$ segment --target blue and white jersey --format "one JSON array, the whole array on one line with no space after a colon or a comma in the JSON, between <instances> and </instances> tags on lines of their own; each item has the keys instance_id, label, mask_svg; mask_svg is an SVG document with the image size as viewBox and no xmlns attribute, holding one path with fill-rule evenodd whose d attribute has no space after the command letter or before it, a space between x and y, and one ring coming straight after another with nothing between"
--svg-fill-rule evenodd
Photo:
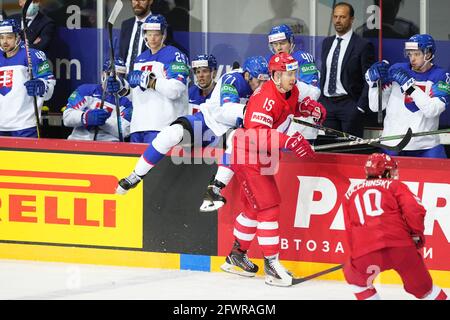
<instances>
[{"instance_id":1,"label":"blue and white jersey","mask_svg":"<svg viewBox=\"0 0 450 320\"><path fill-rule=\"evenodd\" d=\"M36 126L33 97L28 95L24 83L30 80L28 70L28 62L25 47L21 44L17 53L13 56L8 58L2 53L0 57L0 131L16 131ZM48 61L44 52L34 49L30 49L33 77L43 81L46 89L43 97L37 97L37 102L39 113L40 113L44 101L50 99L53 93L56 81L53 75Z\"/></svg>"},{"instance_id":2,"label":"blue and white jersey","mask_svg":"<svg viewBox=\"0 0 450 320\"><path fill-rule=\"evenodd\" d=\"M82 122L82 114L87 111L101 107L102 92L103 92L101 85L95 84L85 84L78 87L71 95L68 100L67 106L63 114L63 121L65 126L74 128L68 139L73 140L93 140L95 133L95 127L85 127ZM103 126L98 126L98 130L97 141L119 141L118 129L115 102L114 96L108 93L105 98L103 109L111 113L111 115ZM131 101L125 97L121 97L119 100L121 120L121 125L123 137L130 136L130 125L133 109Z\"/></svg>"},{"instance_id":3,"label":"blue and white jersey","mask_svg":"<svg viewBox=\"0 0 450 320\"><path fill-rule=\"evenodd\" d=\"M142 90L139 86L131 89L131 97L133 104L133 115L131 123L131 133L146 131L159 131L170 124L179 117L188 113L188 96L187 81L189 74L188 60L186 56L173 46L166 46L161 48L158 52L154 54L148 49L136 58L134 65L134 70L149 71L154 73L156 78L156 86L154 90L150 89Z\"/></svg>"},{"instance_id":4,"label":"blue and white jersey","mask_svg":"<svg viewBox=\"0 0 450 320\"><path fill-rule=\"evenodd\" d=\"M205 103L200 105L199 109L203 113L206 125L213 131L216 136L221 136L229 129L236 126L238 118L243 119L243 111L246 103L253 92L252 91L248 83L244 78L242 69L237 69L223 75L219 79L209 99L207 99Z\"/></svg>"},{"instance_id":5,"label":"blue and white jersey","mask_svg":"<svg viewBox=\"0 0 450 320\"><path fill-rule=\"evenodd\" d=\"M293 58L298 61L298 69L296 86L299 90L299 101L301 102L307 97L317 101L319 98L321 93L320 89L319 72L316 66L314 57L310 54L301 50L299 50L291 54ZM287 133L289 135L291 135L297 131L301 133L306 139L315 140L317 137L319 130L314 128L307 127L297 123L292 122ZM311 116L309 117L302 117L304 121L314 124L316 124Z\"/></svg>"},{"instance_id":6,"label":"blue and white jersey","mask_svg":"<svg viewBox=\"0 0 450 320\"><path fill-rule=\"evenodd\" d=\"M400 86L397 82L390 82L383 89L383 110L386 109L386 116L384 122L383 136L397 135L406 133L409 127L415 132L433 131L438 129L440 115L450 103L450 74L443 69L434 65L429 71L422 73L413 71L409 63L397 63L390 68L400 68L408 71L411 76L416 80L415 85L416 90L410 96L402 93ZM421 150L433 148L440 143L439 136L435 135L428 135L430 136L416 137L412 138L410 143L406 146L405 150ZM369 106L372 111L378 112L378 89L369 85ZM389 145L395 145L399 140L383 142Z\"/></svg>"},{"instance_id":7,"label":"blue and white jersey","mask_svg":"<svg viewBox=\"0 0 450 320\"><path fill-rule=\"evenodd\" d=\"M194 113L198 110L198 106L203 103L205 103L205 101L211 97L212 91L206 96L205 97L202 93L202 89L200 89L197 85L193 85L189 88L188 92L189 102L190 111L189 114L193 114Z\"/></svg>"}]
</instances>

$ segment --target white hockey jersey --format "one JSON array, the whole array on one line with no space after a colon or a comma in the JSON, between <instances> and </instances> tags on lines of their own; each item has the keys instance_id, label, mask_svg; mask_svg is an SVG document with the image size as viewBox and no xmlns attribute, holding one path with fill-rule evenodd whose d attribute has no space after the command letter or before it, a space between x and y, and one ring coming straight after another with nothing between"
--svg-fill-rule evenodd
<instances>
[{"instance_id":1,"label":"white hockey jersey","mask_svg":"<svg viewBox=\"0 0 450 320\"><path fill-rule=\"evenodd\" d=\"M416 89L411 96L403 94L398 83L394 82L387 83L383 90L383 110L386 110L386 114L382 136L388 136L405 134L408 128L412 129L413 133L437 130L439 125L439 116L450 103L450 75L440 67L434 66L426 72L420 73L411 70L409 63L397 63L390 68L401 68L406 70L413 76L416 81L415 85ZM423 150L432 148L440 144L439 135L430 135L428 136L416 137L412 138L410 142L403 150ZM374 112L378 112L378 89L369 82L369 107ZM382 142L388 145L394 146L400 141L398 140Z\"/></svg>"},{"instance_id":2,"label":"white hockey jersey","mask_svg":"<svg viewBox=\"0 0 450 320\"><path fill-rule=\"evenodd\" d=\"M213 131L216 136L221 136L226 133L229 129L235 127L237 124L238 119L243 119L243 116L245 104L252 93L250 86L244 78L242 69L238 69L227 73L220 77L209 99L198 107L204 116L206 125Z\"/></svg>"},{"instance_id":3,"label":"white hockey jersey","mask_svg":"<svg viewBox=\"0 0 450 320\"><path fill-rule=\"evenodd\" d=\"M143 90L138 86L131 90L131 100L133 104L133 114L131 122L131 133L147 131L159 131L169 125L179 117L188 114L188 96L187 81L189 74L188 60L185 55L173 46L165 46L159 50L156 54L152 54L150 50L147 50L137 57L134 64L134 70L149 71L154 73L156 77L156 85L155 90L151 89Z\"/></svg>"},{"instance_id":4,"label":"white hockey jersey","mask_svg":"<svg viewBox=\"0 0 450 320\"><path fill-rule=\"evenodd\" d=\"M68 100L67 106L63 114L63 121L65 126L74 128L71 134L68 138L70 140L93 140L95 133L95 127L85 127L81 120L83 113L89 110L99 108L101 104L102 90L101 85L95 84L84 84L77 88L71 95ZM111 114L104 125L98 127L97 141L119 141L118 129L115 102L114 96L110 94L106 94L105 100L103 108ZM130 136L130 124L133 108L130 100L125 97L121 97L119 101L121 117L121 124L122 134L124 138Z\"/></svg>"},{"instance_id":5,"label":"white hockey jersey","mask_svg":"<svg viewBox=\"0 0 450 320\"><path fill-rule=\"evenodd\" d=\"M35 127L36 125L33 97L28 95L24 83L29 80L28 68L28 64L25 47L21 44L17 53L13 56L8 58L3 54L0 55L0 131L15 131ZM37 97L37 104L40 115L44 100L49 100L52 96L56 82L44 52L30 48L30 52L33 77L39 79L45 83L46 90L43 97Z\"/></svg>"}]
</instances>

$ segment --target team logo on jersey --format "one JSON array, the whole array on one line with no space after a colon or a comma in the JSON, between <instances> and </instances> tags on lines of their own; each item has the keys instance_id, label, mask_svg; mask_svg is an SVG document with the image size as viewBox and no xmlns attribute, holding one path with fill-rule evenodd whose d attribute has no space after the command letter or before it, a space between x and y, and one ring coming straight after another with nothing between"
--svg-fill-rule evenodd
<instances>
[{"instance_id":1,"label":"team logo on jersey","mask_svg":"<svg viewBox=\"0 0 450 320\"><path fill-rule=\"evenodd\" d=\"M4 96L10 92L13 84L13 70L3 70L1 71L0 72L0 94Z\"/></svg>"},{"instance_id":2,"label":"team logo on jersey","mask_svg":"<svg viewBox=\"0 0 450 320\"><path fill-rule=\"evenodd\" d=\"M266 114L258 112L254 112L251 117L251 122L255 122L272 127L273 125L273 118L270 116Z\"/></svg>"}]
</instances>

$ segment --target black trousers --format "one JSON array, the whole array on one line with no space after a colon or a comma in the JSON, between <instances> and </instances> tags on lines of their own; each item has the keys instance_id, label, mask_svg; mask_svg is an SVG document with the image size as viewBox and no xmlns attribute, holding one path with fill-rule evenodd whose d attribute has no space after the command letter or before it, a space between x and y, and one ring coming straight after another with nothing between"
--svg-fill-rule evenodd
<instances>
[{"instance_id":1,"label":"black trousers","mask_svg":"<svg viewBox=\"0 0 450 320\"><path fill-rule=\"evenodd\" d=\"M350 96L332 97L327 97L322 95L319 100L327 110L327 116L323 124L324 126L351 134L359 137L363 137L364 123L363 113L357 109L356 103Z\"/></svg>"}]
</instances>

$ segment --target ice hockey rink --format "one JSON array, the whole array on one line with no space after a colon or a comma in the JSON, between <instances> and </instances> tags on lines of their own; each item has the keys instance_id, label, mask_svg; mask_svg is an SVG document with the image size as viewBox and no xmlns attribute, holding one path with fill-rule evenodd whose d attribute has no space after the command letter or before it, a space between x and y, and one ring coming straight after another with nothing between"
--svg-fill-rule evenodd
<instances>
[{"instance_id":1,"label":"ice hockey rink","mask_svg":"<svg viewBox=\"0 0 450 320\"><path fill-rule=\"evenodd\" d=\"M121 267L74 264L8 260L0 260L0 300L139 300L291 300L355 300L349 288L344 282L336 281L312 280L287 288L274 287L266 285L262 277L247 278L225 273L214 273L194 271ZM415 298L403 291L401 285L383 285L377 284L376 287L382 299L391 300L407 300Z\"/></svg>"}]
</instances>

